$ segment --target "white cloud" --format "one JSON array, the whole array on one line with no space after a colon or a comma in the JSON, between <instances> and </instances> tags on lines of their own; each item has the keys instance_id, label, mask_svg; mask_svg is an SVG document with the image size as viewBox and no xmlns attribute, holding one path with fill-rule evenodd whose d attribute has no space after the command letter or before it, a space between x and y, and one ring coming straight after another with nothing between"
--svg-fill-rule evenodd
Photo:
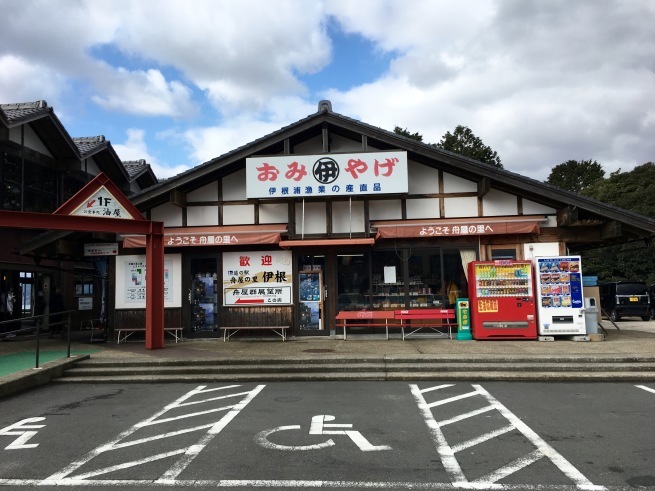
<instances>
[{"instance_id":1,"label":"white cloud","mask_svg":"<svg viewBox=\"0 0 655 491\"><path fill-rule=\"evenodd\" d=\"M652 27L655 17L655 5L648 1L548 2L498 1L479 12L469 4L450 5L447 12L439 4L427 2L409 3L377 2L362 22L357 21L371 3L344 1L337 16L350 31L372 37L382 48L398 51L385 77L345 92L329 91L335 110L388 129L398 125L423 134L426 142L438 142L443 134L461 124L470 127L477 136L499 153L507 169L544 180L553 166L569 159L596 159L609 169L621 161L625 170L654 158L655 146L652 139L655 102L655 38Z\"/></svg>"},{"instance_id":2,"label":"white cloud","mask_svg":"<svg viewBox=\"0 0 655 491\"><path fill-rule=\"evenodd\" d=\"M32 102L38 100L46 100L51 106L59 101L63 92L67 87L66 80L57 72L37 64L33 64L22 58L11 55L0 56L0 93L0 103Z\"/></svg>"},{"instance_id":3,"label":"white cloud","mask_svg":"<svg viewBox=\"0 0 655 491\"><path fill-rule=\"evenodd\" d=\"M98 77L97 87L102 88L101 95L92 96L93 101L106 109L122 112L153 116L168 116L173 118L190 117L197 113L197 109L191 99L191 90L178 81L167 82L160 71L152 69L145 71L130 71L120 68L115 71L102 70L103 77Z\"/></svg>"},{"instance_id":4,"label":"white cloud","mask_svg":"<svg viewBox=\"0 0 655 491\"><path fill-rule=\"evenodd\" d=\"M188 147L191 161L197 164L205 162L261 138L318 111L318 104L308 103L298 97L274 98L264 114L265 118L255 118L251 113L246 113L227 120L224 124L208 127L198 127L187 129L182 135L167 132L166 137L175 138Z\"/></svg>"},{"instance_id":5,"label":"white cloud","mask_svg":"<svg viewBox=\"0 0 655 491\"><path fill-rule=\"evenodd\" d=\"M163 165L158 159L149 152L147 144L145 140L145 130L137 129L132 128L126 131L127 139L122 143L112 143L112 146L121 160L122 161L133 161L143 159L150 165L155 175L159 179L163 179L171 177L188 170L188 166L182 165L177 165L172 167Z\"/></svg>"},{"instance_id":6,"label":"white cloud","mask_svg":"<svg viewBox=\"0 0 655 491\"><path fill-rule=\"evenodd\" d=\"M113 41L124 52L165 65L175 66L187 79L206 92L208 98L218 111L229 114L245 110L256 111L264 109L273 96L304 93L305 89L295 75L299 73L313 73L321 69L330 59L330 42L324 31L321 3L289 0L266 2L255 0L230 1L204 0L195 1L192 8L177 0L165 0L154 2L132 2L124 13L121 25Z\"/></svg>"}]
</instances>

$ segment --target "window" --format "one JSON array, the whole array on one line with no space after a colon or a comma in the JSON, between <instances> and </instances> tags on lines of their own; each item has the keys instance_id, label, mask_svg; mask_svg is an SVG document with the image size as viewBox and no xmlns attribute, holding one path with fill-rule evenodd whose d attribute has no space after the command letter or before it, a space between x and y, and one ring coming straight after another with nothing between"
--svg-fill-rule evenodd
<instances>
[{"instance_id":1,"label":"window","mask_svg":"<svg viewBox=\"0 0 655 491\"><path fill-rule=\"evenodd\" d=\"M491 260L517 260L516 247L510 248L491 248Z\"/></svg>"},{"instance_id":2,"label":"window","mask_svg":"<svg viewBox=\"0 0 655 491\"><path fill-rule=\"evenodd\" d=\"M337 255L338 286L338 301L337 310L361 310L370 307L370 301L368 297L370 289L369 255L354 253L350 254L345 253Z\"/></svg>"}]
</instances>

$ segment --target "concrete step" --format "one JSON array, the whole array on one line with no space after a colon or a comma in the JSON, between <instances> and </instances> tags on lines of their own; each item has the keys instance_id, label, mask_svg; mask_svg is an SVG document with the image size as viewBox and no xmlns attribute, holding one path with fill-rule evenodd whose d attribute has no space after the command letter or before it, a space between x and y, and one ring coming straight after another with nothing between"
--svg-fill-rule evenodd
<instances>
[{"instance_id":1,"label":"concrete step","mask_svg":"<svg viewBox=\"0 0 655 491\"><path fill-rule=\"evenodd\" d=\"M240 358L236 359L157 359L115 360L91 359L81 360L66 370L57 381L63 383L143 383L247 381L395 380L465 380L588 381L655 381L655 357L634 355L590 356L515 356L481 355L466 357L458 355L422 355L358 356Z\"/></svg>"},{"instance_id":2,"label":"concrete step","mask_svg":"<svg viewBox=\"0 0 655 491\"><path fill-rule=\"evenodd\" d=\"M87 383L100 384L115 383L119 384L134 383L200 383L223 382L268 382L311 381L420 381L424 380L439 381L529 381L552 382L635 382L646 383L655 381L655 373L647 371L635 372L556 372L542 371L526 372L490 371L481 372L470 371L466 372L395 372L389 373L381 371L374 372L300 373L246 373L224 374L190 374L144 375L85 376L81 377L67 376L52 380L57 383Z\"/></svg>"},{"instance_id":3,"label":"concrete step","mask_svg":"<svg viewBox=\"0 0 655 491\"><path fill-rule=\"evenodd\" d=\"M297 373L336 373L381 372L391 373L400 372L411 372L415 373L428 372L440 373L449 372L482 372L486 371L501 372L633 372L647 371L655 372L655 363L497 363L493 365L478 363L459 363L455 364L445 363L436 366L430 363L377 363L363 362L361 363L301 364L271 364L239 365L224 364L204 365L132 365L128 364L99 366L87 363L80 363L64 372L63 377L82 377L154 375L167 375L182 374L187 375L200 374Z\"/></svg>"},{"instance_id":4,"label":"concrete step","mask_svg":"<svg viewBox=\"0 0 655 491\"><path fill-rule=\"evenodd\" d=\"M598 363L615 364L638 363L655 363L655 356L633 355L605 355L581 356L521 355L441 355L393 355L379 356L371 355L307 356L251 358L164 359L152 358L128 359L101 359L91 358L77 362L76 366L82 367L161 366L230 366L253 365L304 365L357 364L378 363L442 365L447 364L475 364L521 363L530 364L547 363L551 364L562 363Z\"/></svg>"}]
</instances>

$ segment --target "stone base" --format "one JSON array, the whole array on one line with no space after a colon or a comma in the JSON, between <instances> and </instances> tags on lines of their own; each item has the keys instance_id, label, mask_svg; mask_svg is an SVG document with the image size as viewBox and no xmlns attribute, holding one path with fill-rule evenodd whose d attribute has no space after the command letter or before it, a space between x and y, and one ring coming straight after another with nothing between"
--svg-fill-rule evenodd
<instances>
[{"instance_id":1,"label":"stone base","mask_svg":"<svg viewBox=\"0 0 655 491\"><path fill-rule=\"evenodd\" d=\"M605 335L602 333L597 333L593 334L589 334L588 336L590 340L590 341L595 342L604 341L605 339Z\"/></svg>"}]
</instances>

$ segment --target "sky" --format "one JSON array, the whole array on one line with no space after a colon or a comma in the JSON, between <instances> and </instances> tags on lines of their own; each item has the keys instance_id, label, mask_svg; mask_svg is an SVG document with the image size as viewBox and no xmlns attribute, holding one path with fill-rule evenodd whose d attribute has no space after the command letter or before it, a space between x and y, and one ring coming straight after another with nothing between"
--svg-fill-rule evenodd
<instances>
[{"instance_id":1,"label":"sky","mask_svg":"<svg viewBox=\"0 0 655 491\"><path fill-rule=\"evenodd\" d=\"M544 181L554 166L569 160L596 160L607 172L628 171L655 158L655 0L48 0L0 0L0 104L46 100L72 137L105 135L123 161L145 159L159 178L168 178L315 113L320 100L329 99L334 112L391 131L397 126L421 134L425 143L438 143L445 133L463 124L498 154L506 170Z\"/></svg>"}]
</instances>

